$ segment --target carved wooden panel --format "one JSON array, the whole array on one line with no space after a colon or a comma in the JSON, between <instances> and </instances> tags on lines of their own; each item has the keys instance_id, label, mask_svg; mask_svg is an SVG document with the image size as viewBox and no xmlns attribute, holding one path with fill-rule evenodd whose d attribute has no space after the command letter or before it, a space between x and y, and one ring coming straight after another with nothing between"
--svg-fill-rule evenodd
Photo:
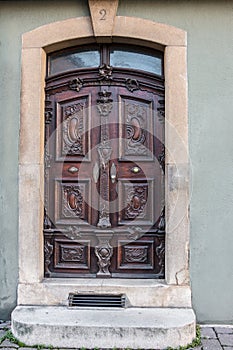
<instances>
[{"instance_id":1,"label":"carved wooden panel","mask_svg":"<svg viewBox=\"0 0 233 350\"><path fill-rule=\"evenodd\" d=\"M54 242L54 269L68 268L75 269L90 269L90 241L86 240L72 241L56 238Z\"/></svg>"},{"instance_id":2,"label":"carved wooden panel","mask_svg":"<svg viewBox=\"0 0 233 350\"><path fill-rule=\"evenodd\" d=\"M132 243L122 240L118 241L118 269L153 269L154 265L154 243L153 239L149 239L143 241L138 240L138 241Z\"/></svg>"},{"instance_id":3,"label":"carved wooden panel","mask_svg":"<svg viewBox=\"0 0 233 350\"><path fill-rule=\"evenodd\" d=\"M153 180L138 180L130 181L126 179L119 179L119 191L120 205L122 209L119 213L119 223L129 223L132 221L134 225L135 222L149 225L153 223L154 209L153 211L154 191Z\"/></svg>"},{"instance_id":4,"label":"carved wooden panel","mask_svg":"<svg viewBox=\"0 0 233 350\"><path fill-rule=\"evenodd\" d=\"M80 180L76 182L74 181L72 182L68 181L56 180L55 185L55 222L58 224L65 224L70 225L79 223L80 224L86 224L88 221L88 214L89 208L87 204L89 200L89 180Z\"/></svg>"},{"instance_id":5,"label":"carved wooden panel","mask_svg":"<svg viewBox=\"0 0 233 350\"><path fill-rule=\"evenodd\" d=\"M136 231L141 227L134 227L135 234L134 238L126 229L124 233L115 234L112 239L111 244L115 245L112 261L111 271L113 277L128 278L165 278L165 235L156 234L151 231L146 233Z\"/></svg>"},{"instance_id":6,"label":"carved wooden panel","mask_svg":"<svg viewBox=\"0 0 233 350\"><path fill-rule=\"evenodd\" d=\"M76 100L67 100L61 101L57 103L57 125L56 134L57 160L82 161L87 160L86 155L89 149L90 139L89 130L88 130L90 115L89 107L90 99L88 95L84 97L75 99Z\"/></svg>"},{"instance_id":7,"label":"carved wooden panel","mask_svg":"<svg viewBox=\"0 0 233 350\"><path fill-rule=\"evenodd\" d=\"M138 99L131 99L121 96L120 101L120 158L123 160L148 160L153 160L153 119L154 115L153 110L153 105L151 101L145 101Z\"/></svg>"},{"instance_id":8,"label":"carved wooden panel","mask_svg":"<svg viewBox=\"0 0 233 350\"><path fill-rule=\"evenodd\" d=\"M101 67L90 70L86 68L79 72L68 72L60 76L47 78L46 92L50 94L46 98L45 161L45 211L44 230L45 276L57 278L95 277L144 278L163 278L165 269L165 219L161 212L164 205L164 194L161 177L165 156L162 147L164 124L160 121L164 107L160 102L163 96L162 81L155 86L153 76L109 66L109 62L103 62ZM102 60L109 56L104 53Z\"/></svg>"}]
</instances>

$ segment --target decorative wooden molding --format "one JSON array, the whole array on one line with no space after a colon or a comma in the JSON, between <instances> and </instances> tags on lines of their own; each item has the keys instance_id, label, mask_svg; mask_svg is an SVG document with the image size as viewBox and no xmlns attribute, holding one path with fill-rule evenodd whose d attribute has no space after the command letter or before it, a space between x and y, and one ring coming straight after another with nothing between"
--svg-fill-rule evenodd
<instances>
[{"instance_id":1,"label":"decorative wooden molding","mask_svg":"<svg viewBox=\"0 0 233 350\"><path fill-rule=\"evenodd\" d=\"M113 248L109 243L113 235L113 231L106 231L106 230L100 233L97 231L95 232L97 237L99 241L98 245L95 248L95 254L98 259L99 271L97 272L97 276L102 277L110 277L111 275L110 271L109 270L109 266L111 262L111 258L113 254Z\"/></svg>"},{"instance_id":2,"label":"decorative wooden molding","mask_svg":"<svg viewBox=\"0 0 233 350\"><path fill-rule=\"evenodd\" d=\"M94 35L95 35L97 42L107 42L105 41L111 42L112 33L118 6L118 0L89 0L89 6L91 17Z\"/></svg>"},{"instance_id":3,"label":"decorative wooden molding","mask_svg":"<svg viewBox=\"0 0 233 350\"><path fill-rule=\"evenodd\" d=\"M109 139L109 129L108 118L107 118L111 111L113 106L113 101L111 98L111 92L104 90L98 93L99 97L97 100L97 109L101 116L101 142L98 148L99 157L100 165L99 169L100 183L100 188L99 215L99 220L97 226L103 229L111 226L110 218L109 213L109 181L110 183L109 174L109 162L112 151L111 141ZM107 75L109 75L109 70L107 70Z\"/></svg>"}]
</instances>

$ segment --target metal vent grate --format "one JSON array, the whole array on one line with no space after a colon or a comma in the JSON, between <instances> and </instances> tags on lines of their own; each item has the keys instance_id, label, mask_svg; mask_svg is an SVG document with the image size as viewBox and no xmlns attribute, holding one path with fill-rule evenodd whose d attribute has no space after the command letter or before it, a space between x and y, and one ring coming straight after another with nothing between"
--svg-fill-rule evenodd
<instances>
[{"instance_id":1,"label":"metal vent grate","mask_svg":"<svg viewBox=\"0 0 233 350\"><path fill-rule=\"evenodd\" d=\"M121 307L121 308L125 307L126 301L125 295L118 295L88 294L78 294L70 293L69 296L69 307L110 307L108 308Z\"/></svg>"}]
</instances>

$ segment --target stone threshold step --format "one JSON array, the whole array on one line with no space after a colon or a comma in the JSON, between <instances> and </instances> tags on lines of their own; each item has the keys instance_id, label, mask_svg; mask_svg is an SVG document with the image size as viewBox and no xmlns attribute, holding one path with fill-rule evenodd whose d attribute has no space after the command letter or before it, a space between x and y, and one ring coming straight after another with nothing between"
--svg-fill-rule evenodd
<instances>
[{"instance_id":1,"label":"stone threshold step","mask_svg":"<svg viewBox=\"0 0 233 350\"><path fill-rule=\"evenodd\" d=\"M48 346L63 348L105 348L158 349L164 349L170 347L186 346L195 337L196 329L195 315L192 309L168 308L141 308L109 309L105 308L91 309L75 308L73 309L62 306L17 306L12 314L12 331L15 337L26 344L31 346L41 344Z\"/></svg>"}]
</instances>

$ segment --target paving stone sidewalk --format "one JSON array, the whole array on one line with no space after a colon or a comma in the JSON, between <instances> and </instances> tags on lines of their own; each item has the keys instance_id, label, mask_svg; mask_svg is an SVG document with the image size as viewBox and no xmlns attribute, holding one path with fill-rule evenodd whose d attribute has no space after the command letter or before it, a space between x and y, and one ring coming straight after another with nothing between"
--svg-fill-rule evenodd
<instances>
[{"instance_id":1,"label":"paving stone sidewalk","mask_svg":"<svg viewBox=\"0 0 233 350\"><path fill-rule=\"evenodd\" d=\"M194 348L190 348L190 350L233 350L233 325L231 326L201 326L201 331L202 345ZM25 347L20 347L7 339L5 339L0 345L0 350L12 350L16 349L23 350L35 350L35 348ZM7 331L11 329L10 321L0 321L0 339L5 335ZM49 349L42 349L45 350L51 350Z\"/></svg>"}]
</instances>

